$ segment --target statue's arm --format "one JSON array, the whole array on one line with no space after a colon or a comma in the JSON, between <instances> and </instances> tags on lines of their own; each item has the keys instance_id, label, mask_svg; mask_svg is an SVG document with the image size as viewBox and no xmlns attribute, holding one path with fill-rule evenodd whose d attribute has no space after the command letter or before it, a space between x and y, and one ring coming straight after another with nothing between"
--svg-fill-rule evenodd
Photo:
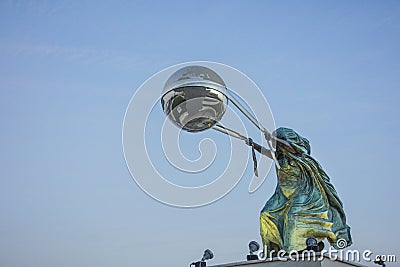
<instances>
[{"instance_id":1,"label":"statue's arm","mask_svg":"<svg viewBox=\"0 0 400 267\"><path fill-rule=\"evenodd\" d=\"M253 146L255 150L256 150L260 153L272 159L273 159L272 155L270 150L254 142L253 142L250 138L246 140L246 144L250 146Z\"/></svg>"},{"instance_id":2,"label":"statue's arm","mask_svg":"<svg viewBox=\"0 0 400 267\"><path fill-rule=\"evenodd\" d=\"M272 155L270 150L256 143L254 143L254 147L257 151L266 156L272 159L273 159Z\"/></svg>"},{"instance_id":3,"label":"statue's arm","mask_svg":"<svg viewBox=\"0 0 400 267\"><path fill-rule=\"evenodd\" d=\"M271 139L275 139L275 141L280 143L280 144L285 146L285 150L286 149L293 153L296 153L295 149L291 146L289 142L286 141L279 138L273 136L268 132L266 131L264 134L265 137L267 141L270 141Z\"/></svg>"}]
</instances>

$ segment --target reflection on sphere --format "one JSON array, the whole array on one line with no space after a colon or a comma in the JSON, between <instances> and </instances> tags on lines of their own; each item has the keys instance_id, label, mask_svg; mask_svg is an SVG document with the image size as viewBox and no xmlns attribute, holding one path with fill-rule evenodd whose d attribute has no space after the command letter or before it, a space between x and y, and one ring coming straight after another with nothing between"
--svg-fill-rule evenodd
<instances>
[{"instance_id":1,"label":"reflection on sphere","mask_svg":"<svg viewBox=\"0 0 400 267\"><path fill-rule=\"evenodd\" d=\"M181 69L172 74L164 86L164 95L162 96L161 103L165 114L179 127L190 132L198 132L209 128L216 124L222 117L226 111L227 103L227 99L223 92L226 90L225 84L219 75L210 69L202 66L189 66Z\"/></svg>"}]
</instances>

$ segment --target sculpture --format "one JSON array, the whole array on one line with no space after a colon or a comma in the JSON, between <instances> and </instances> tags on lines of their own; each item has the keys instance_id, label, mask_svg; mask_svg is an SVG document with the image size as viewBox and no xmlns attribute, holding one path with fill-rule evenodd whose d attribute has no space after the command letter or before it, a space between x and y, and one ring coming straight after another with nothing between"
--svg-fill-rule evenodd
<instances>
[{"instance_id":1,"label":"sculpture","mask_svg":"<svg viewBox=\"0 0 400 267\"><path fill-rule=\"evenodd\" d=\"M277 168L278 184L275 192L265 205L260 216L260 230L265 252L284 250L288 252L293 250L300 251L306 249L306 240L313 237L319 242L327 238L331 245L339 249L352 244L350 228L346 223L346 218L341 201L328 176L316 160L310 154L310 145L308 140L302 137L293 130L288 128L279 128L271 135L250 112L245 109L233 96L220 76L211 69L201 66L188 66L180 69L171 75L165 84L161 100L161 104L165 113L178 127L189 132L196 132L213 129L245 141L248 145L252 147L255 175L258 176L255 150L273 159ZM225 113L228 100L260 130L265 135L269 150L255 143L250 139L217 123ZM276 142L276 150L272 146L272 142ZM339 246L337 241L344 241Z\"/></svg>"},{"instance_id":2,"label":"sculpture","mask_svg":"<svg viewBox=\"0 0 400 267\"><path fill-rule=\"evenodd\" d=\"M278 181L276 191L266 203L260 214L260 232L264 246L264 253L274 251L284 250L288 252L293 250L300 251L306 249L306 238L313 237L320 242L327 238L331 245L338 249L344 248L342 245L338 246L337 241L343 239L346 246L351 245L352 241L350 233L350 228L346 223L346 218L341 201L328 176L317 161L310 155L311 151L309 141L291 129L282 127L273 132L273 137L287 142L277 142L275 153L281 169L276 168ZM245 142L253 146L258 152L272 158L269 150L255 143L250 139ZM272 137L266 135L267 140Z\"/></svg>"}]
</instances>

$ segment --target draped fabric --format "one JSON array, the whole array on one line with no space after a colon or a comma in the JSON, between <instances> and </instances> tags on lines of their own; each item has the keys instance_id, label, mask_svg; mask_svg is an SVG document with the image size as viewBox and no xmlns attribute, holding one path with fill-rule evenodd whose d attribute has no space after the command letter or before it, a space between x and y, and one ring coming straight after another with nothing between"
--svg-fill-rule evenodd
<instances>
[{"instance_id":1,"label":"draped fabric","mask_svg":"<svg viewBox=\"0 0 400 267\"><path fill-rule=\"evenodd\" d=\"M282 169L277 169L278 182L276 190L272 197L266 203L260 214L260 231L264 246L269 250L277 251L282 249L288 252L292 250L300 251L306 249L306 238L313 237L322 242L326 237L332 246L339 248L336 243L338 239L344 239L349 247L351 243L350 228L346 223L346 218L341 201L328 176L317 161L310 156L310 146L308 140L302 137L290 128L279 128L273 133L279 138L288 141L294 151L277 142L276 154Z\"/></svg>"}]
</instances>

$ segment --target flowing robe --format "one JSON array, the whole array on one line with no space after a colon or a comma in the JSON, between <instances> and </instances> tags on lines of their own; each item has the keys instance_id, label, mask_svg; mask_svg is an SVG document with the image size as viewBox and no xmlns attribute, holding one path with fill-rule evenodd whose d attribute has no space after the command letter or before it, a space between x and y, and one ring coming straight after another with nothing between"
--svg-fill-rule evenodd
<instances>
[{"instance_id":1,"label":"flowing robe","mask_svg":"<svg viewBox=\"0 0 400 267\"><path fill-rule=\"evenodd\" d=\"M318 242L327 239L335 248L339 248L336 243L338 239L345 239L347 246L351 245L350 227L346 223L346 218L341 201L329 178L317 161L310 156L308 140L301 137L291 129L279 128L277 132L279 137L289 142L296 151L290 151L278 143L276 154L282 169L276 169L278 178L277 187L275 192L265 205L260 214L260 231L264 246L269 250L277 251L282 249L288 252L293 250L300 251L306 249L306 239L310 237L316 238ZM281 132L289 132L293 131L288 137Z\"/></svg>"}]
</instances>

